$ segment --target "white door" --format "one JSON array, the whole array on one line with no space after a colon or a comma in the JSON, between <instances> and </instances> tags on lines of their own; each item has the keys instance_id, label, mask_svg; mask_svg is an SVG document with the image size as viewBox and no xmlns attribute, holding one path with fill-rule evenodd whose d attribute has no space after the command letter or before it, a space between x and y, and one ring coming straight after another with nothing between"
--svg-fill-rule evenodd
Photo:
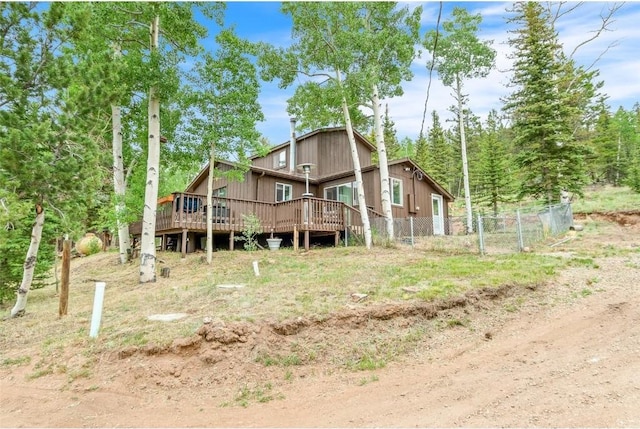
<instances>
[{"instance_id":1,"label":"white door","mask_svg":"<svg viewBox=\"0 0 640 429\"><path fill-rule=\"evenodd\" d=\"M443 204L443 200L442 195L432 194L432 206L433 228L433 235L444 235L444 227Z\"/></svg>"}]
</instances>

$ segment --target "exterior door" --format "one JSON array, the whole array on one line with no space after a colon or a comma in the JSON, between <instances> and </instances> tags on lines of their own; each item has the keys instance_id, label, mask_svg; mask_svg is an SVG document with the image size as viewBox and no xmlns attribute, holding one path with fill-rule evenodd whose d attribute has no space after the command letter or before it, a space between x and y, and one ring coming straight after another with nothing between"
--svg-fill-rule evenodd
<instances>
[{"instance_id":1,"label":"exterior door","mask_svg":"<svg viewBox=\"0 0 640 429\"><path fill-rule=\"evenodd\" d=\"M432 194L432 206L433 228L433 235L444 235L444 223L443 204L443 200L442 195Z\"/></svg>"}]
</instances>

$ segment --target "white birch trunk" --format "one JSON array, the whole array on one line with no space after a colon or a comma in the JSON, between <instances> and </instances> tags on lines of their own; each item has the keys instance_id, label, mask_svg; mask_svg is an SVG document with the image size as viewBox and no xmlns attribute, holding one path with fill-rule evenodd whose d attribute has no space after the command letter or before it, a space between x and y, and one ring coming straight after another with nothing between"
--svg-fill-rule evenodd
<instances>
[{"instance_id":1,"label":"white birch trunk","mask_svg":"<svg viewBox=\"0 0 640 429\"><path fill-rule=\"evenodd\" d=\"M114 191L116 200L115 207L115 211L117 222L120 261L123 265L127 262L130 249L129 227L127 223L122 221L125 210L125 197L126 185L124 173L123 158L121 120L121 110L119 106L111 105L112 115L112 130L113 168L113 173Z\"/></svg>"},{"instance_id":2,"label":"white birch trunk","mask_svg":"<svg viewBox=\"0 0 640 429\"><path fill-rule=\"evenodd\" d=\"M376 83L373 86L372 104L374 119L374 129L380 170L381 192L381 199L382 211L385 217L386 232L388 240L393 240L394 236L394 228L391 201L391 197L388 162L386 147L383 130L380 108L379 92Z\"/></svg>"},{"instance_id":3,"label":"white birch trunk","mask_svg":"<svg viewBox=\"0 0 640 429\"><path fill-rule=\"evenodd\" d=\"M39 247L41 240L45 217L43 207L37 203L36 208L36 215L35 222L32 228L32 232L30 244L24 263L24 268L22 281L17 293L17 298L16 303L12 309L10 315L12 317L16 317L24 314L26 308L27 298L33 279Z\"/></svg>"},{"instance_id":4,"label":"white birch trunk","mask_svg":"<svg viewBox=\"0 0 640 429\"><path fill-rule=\"evenodd\" d=\"M361 214L361 219L363 226L366 248L371 250L372 242L372 238L371 231L365 198L361 168L351 121L347 103L344 95L342 98L342 105L346 129L350 145L357 187L359 209Z\"/></svg>"},{"instance_id":5,"label":"white birch trunk","mask_svg":"<svg viewBox=\"0 0 640 429\"><path fill-rule=\"evenodd\" d=\"M206 242L207 262L210 266L212 264L213 244L213 203L212 199L214 178L215 145L216 143L211 143L209 165L209 173L207 185L207 237Z\"/></svg>"},{"instance_id":6,"label":"white birch trunk","mask_svg":"<svg viewBox=\"0 0 640 429\"><path fill-rule=\"evenodd\" d=\"M160 148L160 103L157 92L157 87L152 86L149 91L148 122L148 147L147 174L145 192L145 202L143 216L140 255L140 283L156 282L156 255L155 234L159 180ZM159 17L156 17L151 26L151 51L158 50Z\"/></svg>"},{"instance_id":7,"label":"white birch trunk","mask_svg":"<svg viewBox=\"0 0 640 429\"><path fill-rule=\"evenodd\" d=\"M358 199L359 209L361 216L361 221L363 225L363 231L365 239L365 244L367 249L371 249L372 245L372 237L368 213L366 203L360 162L355 139L353 132L353 128L346 98L343 93L342 98L342 108L345 121L345 126L349 141L356 180ZM341 81L340 70L336 69L336 80L341 88Z\"/></svg>"},{"instance_id":8,"label":"white birch trunk","mask_svg":"<svg viewBox=\"0 0 640 429\"><path fill-rule=\"evenodd\" d=\"M461 148L463 172L463 181L465 197L465 204L467 219L467 234L473 234L473 218L471 201L469 179L466 143L464 120L464 114L462 101L461 86L460 79L456 77L456 87L458 106L459 129L461 142Z\"/></svg>"}]
</instances>

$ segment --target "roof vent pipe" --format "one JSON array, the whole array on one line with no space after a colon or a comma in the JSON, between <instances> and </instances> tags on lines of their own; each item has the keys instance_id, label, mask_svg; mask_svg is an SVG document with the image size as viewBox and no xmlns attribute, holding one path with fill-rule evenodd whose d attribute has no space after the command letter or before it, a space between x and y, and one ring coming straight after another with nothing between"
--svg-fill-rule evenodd
<instances>
[{"instance_id":1,"label":"roof vent pipe","mask_svg":"<svg viewBox=\"0 0 640 429\"><path fill-rule=\"evenodd\" d=\"M290 126L291 134L290 138L289 159L289 171L294 174L296 167L296 136L295 131L296 117L291 117L290 120Z\"/></svg>"}]
</instances>

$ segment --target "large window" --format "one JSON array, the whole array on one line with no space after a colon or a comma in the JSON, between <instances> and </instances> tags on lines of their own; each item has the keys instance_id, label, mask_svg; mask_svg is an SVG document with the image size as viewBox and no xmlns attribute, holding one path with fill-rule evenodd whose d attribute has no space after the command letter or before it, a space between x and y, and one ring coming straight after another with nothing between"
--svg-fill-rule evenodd
<instances>
[{"instance_id":1,"label":"large window","mask_svg":"<svg viewBox=\"0 0 640 429\"><path fill-rule=\"evenodd\" d=\"M357 187L356 182L347 183L339 185L325 188L324 193L324 198L329 200L340 201L350 205L356 206L358 205L357 192Z\"/></svg>"},{"instance_id":2,"label":"large window","mask_svg":"<svg viewBox=\"0 0 640 429\"><path fill-rule=\"evenodd\" d=\"M291 200L293 192L292 191L292 185L288 184L278 183L276 183L276 194L275 201L278 202Z\"/></svg>"},{"instance_id":3,"label":"large window","mask_svg":"<svg viewBox=\"0 0 640 429\"><path fill-rule=\"evenodd\" d=\"M212 193L213 201L213 206L222 207L226 207L227 188L225 185L224 187L213 189ZM219 198L223 198L224 199L219 199Z\"/></svg>"},{"instance_id":4,"label":"large window","mask_svg":"<svg viewBox=\"0 0 640 429\"><path fill-rule=\"evenodd\" d=\"M390 178L391 197L391 201L393 205L397 205L402 206L403 204L403 197L402 180L393 178Z\"/></svg>"}]
</instances>

